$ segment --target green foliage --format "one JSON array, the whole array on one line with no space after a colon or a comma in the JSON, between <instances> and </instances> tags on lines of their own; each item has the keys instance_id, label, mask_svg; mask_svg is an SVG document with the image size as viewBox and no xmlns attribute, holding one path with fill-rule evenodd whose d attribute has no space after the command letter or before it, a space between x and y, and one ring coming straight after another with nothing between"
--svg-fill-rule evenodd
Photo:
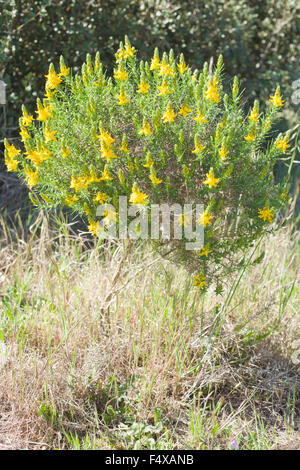
<instances>
[{"instance_id":1,"label":"green foliage","mask_svg":"<svg viewBox=\"0 0 300 470\"><path fill-rule=\"evenodd\" d=\"M179 240L174 235L172 251L176 260L182 262L198 275L194 280L198 288L203 288L212 280L217 281L219 291L223 275L240 266L240 255L267 230L275 215L286 201L287 181L274 185L272 169L280 156L289 150L289 133L270 140L271 128L283 104L279 87L269 101L265 113L261 113L258 100L246 115L241 104L238 78L227 89L223 74L223 58L219 57L216 67L210 71L206 62L201 71L193 71L187 66L183 54L176 58L172 50L162 54L156 49L151 62L137 61L135 49L126 38L117 51L113 79L105 72L98 53L94 59L88 54L80 73L73 75L61 56L59 73L50 65L47 76L45 100L37 100L36 120L24 105L20 124L22 139L26 149L25 155L6 141L5 159L9 170L18 170L30 188L37 189L41 199L34 193L31 199L42 207L51 207L64 204L89 217L89 230L98 236L103 228L96 219L97 207L109 202L117 210L118 196L128 196L130 204L141 204L141 214L147 214L146 209L150 203L163 204L204 204L205 212L195 221L205 229L205 247L199 252L185 250L186 237ZM183 214L174 219L174 226L182 228L189 224L191 215ZM107 225L119 215L107 209L103 222ZM161 236L157 243L159 249L164 242Z\"/></svg>"},{"instance_id":2,"label":"green foliage","mask_svg":"<svg viewBox=\"0 0 300 470\"><path fill-rule=\"evenodd\" d=\"M21 102L31 106L43 84L43 77L51 61L57 63L60 55L64 55L75 71L79 70L87 52L94 54L100 49L103 63L111 70L113 52L126 33L133 40L143 59L147 58L157 44L166 51L172 47L176 54L183 52L188 62L195 67L223 53L226 66L225 72L238 76L249 97L266 100L268 91L279 82L287 99L292 95L291 85L300 75L297 57L299 30L299 3L295 0L255 0L213 0L204 3L197 0L175 1L130 0L81 2L74 0L1 0L0 29L0 76L8 84L9 116L10 125L14 124L20 111ZM296 110L296 105L289 102L289 108Z\"/></svg>"}]
</instances>

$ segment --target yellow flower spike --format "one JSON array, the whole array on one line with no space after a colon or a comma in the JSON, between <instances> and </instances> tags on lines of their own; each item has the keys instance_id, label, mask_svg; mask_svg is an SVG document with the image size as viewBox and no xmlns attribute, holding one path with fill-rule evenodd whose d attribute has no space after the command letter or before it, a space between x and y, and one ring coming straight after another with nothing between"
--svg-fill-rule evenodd
<instances>
[{"instance_id":1,"label":"yellow flower spike","mask_svg":"<svg viewBox=\"0 0 300 470\"><path fill-rule=\"evenodd\" d=\"M130 99L124 91L123 91L119 94L117 94L117 96L118 100L119 100L117 104L120 105L124 105L130 102L131 101Z\"/></svg>"},{"instance_id":2,"label":"yellow flower spike","mask_svg":"<svg viewBox=\"0 0 300 470\"><path fill-rule=\"evenodd\" d=\"M159 70L159 75L162 76L171 76L171 78L174 74L174 71L173 73L172 69L168 63L166 58L163 58L162 62L160 63Z\"/></svg>"},{"instance_id":3,"label":"yellow flower spike","mask_svg":"<svg viewBox=\"0 0 300 470\"><path fill-rule=\"evenodd\" d=\"M159 91L158 96L162 96L171 94L173 92L169 90L168 85L165 78L160 86L157 86L157 88L160 92Z\"/></svg>"},{"instance_id":4,"label":"yellow flower spike","mask_svg":"<svg viewBox=\"0 0 300 470\"><path fill-rule=\"evenodd\" d=\"M22 107L22 124L26 127L30 126L31 124L34 119L34 117L28 113L24 105Z\"/></svg>"},{"instance_id":5,"label":"yellow flower spike","mask_svg":"<svg viewBox=\"0 0 300 470\"><path fill-rule=\"evenodd\" d=\"M169 122L168 123L174 122L174 120L177 115L173 110L171 105L170 102L167 106L166 110L163 115L162 118L163 122L165 123Z\"/></svg>"},{"instance_id":6,"label":"yellow flower spike","mask_svg":"<svg viewBox=\"0 0 300 470\"><path fill-rule=\"evenodd\" d=\"M207 123L209 121L205 119L201 111L202 110L198 110L196 117L193 118L193 120L195 120L197 122Z\"/></svg>"},{"instance_id":7,"label":"yellow flower spike","mask_svg":"<svg viewBox=\"0 0 300 470\"><path fill-rule=\"evenodd\" d=\"M138 134L141 135L147 136L152 134L153 132L151 130L149 123L145 120L144 119L143 126L139 131Z\"/></svg>"},{"instance_id":8,"label":"yellow flower spike","mask_svg":"<svg viewBox=\"0 0 300 470\"><path fill-rule=\"evenodd\" d=\"M121 61L121 60L126 58L125 50L124 50L122 46L121 49L120 47L115 55L116 59L116 61L117 63Z\"/></svg>"},{"instance_id":9,"label":"yellow flower spike","mask_svg":"<svg viewBox=\"0 0 300 470\"><path fill-rule=\"evenodd\" d=\"M189 113L193 112L193 109L191 109L187 106L189 105L183 104L185 105L181 104L181 106L180 110L178 114L182 114L185 118Z\"/></svg>"},{"instance_id":10,"label":"yellow flower spike","mask_svg":"<svg viewBox=\"0 0 300 470\"><path fill-rule=\"evenodd\" d=\"M37 105L38 109L36 112L38 115L37 120L43 121L47 121L50 117L52 117L51 111L51 107L49 106L43 106L39 100L38 99Z\"/></svg>"},{"instance_id":11,"label":"yellow flower spike","mask_svg":"<svg viewBox=\"0 0 300 470\"><path fill-rule=\"evenodd\" d=\"M290 137L286 136L282 139L277 139L276 144L276 148L280 150L285 154L287 149L291 146L288 144L289 140L289 138Z\"/></svg>"},{"instance_id":12,"label":"yellow flower spike","mask_svg":"<svg viewBox=\"0 0 300 470\"><path fill-rule=\"evenodd\" d=\"M21 153L21 150L15 148L14 144L9 144L6 139L5 141L5 148L7 152L8 157L9 159L13 159L13 158Z\"/></svg>"},{"instance_id":13,"label":"yellow flower spike","mask_svg":"<svg viewBox=\"0 0 300 470\"><path fill-rule=\"evenodd\" d=\"M34 186L38 184L38 172L36 171L29 170L25 170L26 179L25 177L25 179L27 184L30 189Z\"/></svg>"},{"instance_id":14,"label":"yellow flower spike","mask_svg":"<svg viewBox=\"0 0 300 470\"><path fill-rule=\"evenodd\" d=\"M200 216L197 220L198 223L204 226L204 229L207 225L211 225L211 220L213 217L214 216L210 216L208 210L205 210Z\"/></svg>"},{"instance_id":15,"label":"yellow flower spike","mask_svg":"<svg viewBox=\"0 0 300 470\"><path fill-rule=\"evenodd\" d=\"M194 277L194 281L193 285L196 286L198 290L202 289L203 287L207 285L205 278L203 275L199 275Z\"/></svg>"},{"instance_id":16,"label":"yellow flower spike","mask_svg":"<svg viewBox=\"0 0 300 470\"><path fill-rule=\"evenodd\" d=\"M136 53L136 49L129 44L125 44L124 57L124 58L133 57Z\"/></svg>"},{"instance_id":17,"label":"yellow flower spike","mask_svg":"<svg viewBox=\"0 0 300 470\"><path fill-rule=\"evenodd\" d=\"M180 60L179 64L178 62L177 65L178 69L180 74L183 75L185 71L187 71L189 67L186 65L184 59Z\"/></svg>"},{"instance_id":18,"label":"yellow flower spike","mask_svg":"<svg viewBox=\"0 0 300 470\"><path fill-rule=\"evenodd\" d=\"M72 150L68 149L64 146L61 147L62 156L63 158L67 158L72 152Z\"/></svg>"},{"instance_id":19,"label":"yellow flower spike","mask_svg":"<svg viewBox=\"0 0 300 470\"><path fill-rule=\"evenodd\" d=\"M216 187L218 183L220 180L220 178L215 178L214 173L214 171L212 167L209 172L209 173L206 174L206 180L202 183L208 185L209 188Z\"/></svg>"},{"instance_id":20,"label":"yellow flower spike","mask_svg":"<svg viewBox=\"0 0 300 470\"><path fill-rule=\"evenodd\" d=\"M151 86L144 81L142 81L138 84L138 88L137 93L143 94L147 94L149 90L150 87Z\"/></svg>"},{"instance_id":21,"label":"yellow flower spike","mask_svg":"<svg viewBox=\"0 0 300 470\"><path fill-rule=\"evenodd\" d=\"M106 193L98 192L94 198L93 201L97 203L100 203L101 205L105 203L108 197Z\"/></svg>"},{"instance_id":22,"label":"yellow flower spike","mask_svg":"<svg viewBox=\"0 0 300 470\"><path fill-rule=\"evenodd\" d=\"M228 155L229 152L226 147L224 143L222 143L221 147L218 153L219 153L220 158L223 160L225 160L227 155Z\"/></svg>"},{"instance_id":23,"label":"yellow flower spike","mask_svg":"<svg viewBox=\"0 0 300 470\"><path fill-rule=\"evenodd\" d=\"M255 133L253 129L248 135L243 138L247 141L254 141L255 139Z\"/></svg>"},{"instance_id":24,"label":"yellow flower spike","mask_svg":"<svg viewBox=\"0 0 300 470\"><path fill-rule=\"evenodd\" d=\"M100 142L105 144L107 148L110 147L110 146L115 140L112 136L101 127L100 126L99 132L100 130L100 134L95 137L98 137L100 141Z\"/></svg>"},{"instance_id":25,"label":"yellow flower spike","mask_svg":"<svg viewBox=\"0 0 300 470\"><path fill-rule=\"evenodd\" d=\"M53 141L57 141L57 138L55 136L56 131L52 131L48 128L46 127L44 131L45 139L46 143L47 143L52 140Z\"/></svg>"},{"instance_id":26,"label":"yellow flower spike","mask_svg":"<svg viewBox=\"0 0 300 470\"><path fill-rule=\"evenodd\" d=\"M103 143L102 142L100 151L101 153L101 157L106 159L108 163L111 159L113 159L117 158L117 155L113 153L113 150L109 147L108 147Z\"/></svg>"},{"instance_id":27,"label":"yellow flower spike","mask_svg":"<svg viewBox=\"0 0 300 470\"><path fill-rule=\"evenodd\" d=\"M280 87L278 86L276 90L274 95L270 95L270 99L269 101L276 107L282 107L284 104L284 99L283 101L280 95Z\"/></svg>"},{"instance_id":28,"label":"yellow flower spike","mask_svg":"<svg viewBox=\"0 0 300 470\"><path fill-rule=\"evenodd\" d=\"M157 47L154 52L154 55L151 61L150 68L150 70L155 70L159 68L161 64L160 63L159 55Z\"/></svg>"},{"instance_id":29,"label":"yellow flower spike","mask_svg":"<svg viewBox=\"0 0 300 470\"><path fill-rule=\"evenodd\" d=\"M78 197L76 195L70 196L70 195L66 197L64 201L66 205L70 206L71 208L74 204L78 199Z\"/></svg>"},{"instance_id":30,"label":"yellow flower spike","mask_svg":"<svg viewBox=\"0 0 300 470\"><path fill-rule=\"evenodd\" d=\"M203 256L207 257L209 254L210 252L211 254L212 250L209 250L208 247L204 246L203 245L200 253L199 256Z\"/></svg>"},{"instance_id":31,"label":"yellow flower spike","mask_svg":"<svg viewBox=\"0 0 300 470\"><path fill-rule=\"evenodd\" d=\"M220 101L219 94L219 90L217 86L217 79L213 79L213 80L210 79L208 83L206 92L205 93L205 98L210 101L212 101L216 103L219 103Z\"/></svg>"},{"instance_id":32,"label":"yellow flower spike","mask_svg":"<svg viewBox=\"0 0 300 470\"><path fill-rule=\"evenodd\" d=\"M89 222L88 229L94 236L97 236L100 229L99 225L99 221L94 221L94 220L89 218Z\"/></svg>"},{"instance_id":33,"label":"yellow flower spike","mask_svg":"<svg viewBox=\"0 0 300 470\"><path fill-rule=\"evenodd\" d=\"M30 160L37 166L44 162L46 160L50 158L51 156L52 155L50 150L46 147L41 146L34 150L27 152L26 153L27 157L25 158Z\"/></svg>"},{"instance_id":34,"label":"yellow flower spike","mask_svg":"<svg viewBox=\"0 0 300 470\"><path fill-rule=\"evenodd\" d=\"M119 65L119 66L115 73L114 72L114 77L117 79L124 81L128 80L128 72L127 72L123 69L121 65Z\"/></svg>"},{"instance_id":35,"label":"yellow flower spike","mask_svg":"<svg viewBox=\"0 0 300 470\"><path fill-rule=\"evenodd\" d=\"M176 224L180 226L186 227L190 222L190 217L186 214L181 214L176 217Z\"/></svg>"},{"instance_id":36,"label":"yellow flower spike","mask_svg":"<svg viewBox=\"0 0 300 470\"><path fill-rule=\"evenodd\" d=\"M149 167L153 166L154 162L151 157L151 154L148 152L146 156L146 162L143 166L147 168L151 168Z\"/></svg>"},{"instance_id":37,"label":"yellow flower spike","mask_svg":"<svg viewBox=\"0 0 300 470\"><path fill-rule=\"evenodd\" d=\"M107 181L109 181L113 179L110 175L109 171L106 169L104 169L101 173L102 176L101 176L100 180Z\"/></svg>"},{"instance_id":38,"label":"yellow flower spike","mask_svg":"<svg viewBox=\"0 0 300 470\"><path fill-rule=\"evenodd\" d=\"M134 205L135 204L139 204L146 205L147 203L147 198L148 196L144 193L141 192L137 187L133 187L132 190L132 192L129 199L129 202Z\"/></svg>"},{"instance_id":39,"label":"yellow flower spike","mask_svg":"<svg viewBox=\"0 0 300 470\"><path fill-rule=\"evenodd\" d=\"M72 176L71 181L70 188L73 188L77 193L79 190L80 189L85 189L87 185L86 179L87 178L83 176L81 177L76 177Z\"/></svg>"},{"instance_id":40,"label":"yellow flower spike","mask_svg":"<svg viewBox=\"0 0 300 470\"><path fill-rule=\"evenodd\" d=\"M45 75L46 79L47 77L46 88L55 89L62 81L62 79L56 73L53 64L50 64L49 71L47 75Z\"/></svg>"},{"instance_id":41,"label":"yellow flower spike","mask_svg":"<svg viewBox=\"0 0 300 470\"><path fill-rule=\"evenodd\" d=\"M22 143L23 142L31 137L30 136L30 135L26 128L21 128L20 134L21 138Z\"/></svg>"},{"instance_id":42,"label":"yellow flower spike","mask_svg":"<svg viewBox=\"0 0 300 470\"><path fill-rule=\"evenodd\" d=\"M253 109L252 108L250 115L249 114L248 119L253 121L254 122L259 122L259 114L257 110Z\"/></svg>"},{"instance_id":43,"label":"yellow flower spike","mask_svg":"<svg viewBox=\"0 0 300 470\"><path fill-rule=\"evenodd\" d=\"M260 214L257 216L265 221L269 221L267 222L272 223L274 215L274 213L269 209L270 208L266 206L262 209L259 209L258 212Z\"/></svg>"},{"instance_id":44,"label":"yellow flower spike","mask_svg":"<svg viewBox=\"0 0 300 470\"><path fill-rule=\"evenodd\" d=\"M195 147L193 151L192 149L192 153L198 154L199 153L206 148L205 147L205 146L201 144L201 143L197 136L196 135L194 139Z\"/></svg>"},{"instance_id":45,"label":"yellow flower spike","mask_svg":"<svg viewBox=\"0 0 300 470\"><path fill-rule=\"evenodd\" d=\"M19 163L17 160L11 159L6 159L5 162L7 169L8 172L16 171L18 167Z\"/></svg>"}]
</instances>

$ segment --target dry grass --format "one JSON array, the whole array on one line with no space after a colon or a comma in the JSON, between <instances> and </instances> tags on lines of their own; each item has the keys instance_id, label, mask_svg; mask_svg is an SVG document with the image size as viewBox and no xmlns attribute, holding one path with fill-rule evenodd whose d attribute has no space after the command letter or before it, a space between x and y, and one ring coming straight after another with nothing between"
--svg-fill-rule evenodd
<instances>
[{"instance_id":1,"label":"dry grass","mask_svg":"<svg viewBox=\"0 0 300 470\"><path fill-rule=\"evenodd\" d=\"M121 246L116 245L107 250L88 245L82 236L75 235L64 225L54 232L50 231L46 219L40 218L25 241L10 230L1 230L0 255L0 449L125 449L140 448L163 449L232 449L231 443L236 437L241 449L261 449L300 448L300 439L297 433L300 418L299 367L291 361L299 316L299 286L297 282L299 259L299 238L287 227L264 242L266 254L263 263L248 267L239 282L230 281L222 296L216 296L212 290L203 297L195 290L185 271L137 246L125 259Z\"/></svg>"}]
</instances>

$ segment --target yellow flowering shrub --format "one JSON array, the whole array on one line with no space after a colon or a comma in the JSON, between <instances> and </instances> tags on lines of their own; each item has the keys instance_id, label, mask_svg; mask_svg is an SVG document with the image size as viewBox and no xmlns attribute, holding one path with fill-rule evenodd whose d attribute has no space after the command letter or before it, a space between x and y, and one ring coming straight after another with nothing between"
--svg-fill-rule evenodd
<instances>
[{"instance_id":1,"label":"yellow flowering shrub","mask_svg":"<svg viewBox=\"0 0 300 470\"><path fill-rule=\"evenodd\" d=\"M137 61L137 52L127 38L116 53L115 69L112 78L106 75L98 53L94 60L88 55L80 73L74 75L61 57L60 70L55 70L52 64L46 77L45 96L37 101L37 109L32 113L24 107L20 121L20 134L24 147L22 151L6 141L5 159L9 171L18 171L42 207L51 207L63 204L87 216L88 229L96 235L100 224L95 213L99 205L109 203L115 205L116 211L105 215L111 220L117 218L118 196L127 196L130 204L176 204L194 203L203 204L205 209L197 223L203 226L205 233L205 245L198 251L185 251L185 239L169 241L176 248L172 252L173 259L184 262L195 275L195 285L200 289L206 288L213 279L219 288L225 274L234 270L240 261L241 255L264 231L269 230L278 212L286 201L287 181L274 184L272 169L279 157L289 151L289 134L272 137L271 127L284 103L278 87L270 99L266 112L262 114L256 101L246 116L240 103L241 95L237 78L224 90L223 65L221 56L214 70L210 72L206 62L201 70L191 70L182 56L175 58L173 52L160 54L157 48L150 62ZM160 249L164 246L161 240L155 240L155 246ZM177 222L184 227L186 220L183 215Z\"/></svg>"}]
</instances>

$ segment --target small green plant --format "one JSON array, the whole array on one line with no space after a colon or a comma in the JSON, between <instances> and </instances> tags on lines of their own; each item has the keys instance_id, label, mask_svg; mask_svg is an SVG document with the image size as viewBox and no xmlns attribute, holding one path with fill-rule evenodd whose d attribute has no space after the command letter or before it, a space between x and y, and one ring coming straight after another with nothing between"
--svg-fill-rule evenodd
<instances>
[{"instance_id":1,"label":"small green plant","mask_svg":"<svg viewBox=\"0 0 300 470\"><path fill-rule=\"evenodd\" d=\"M63 204L88 217L90 231L95 235L100 235L104 227L96 217L99 206L109 203L115 208L104 212L103 225L118 221L118 196L127 196L131 205L139 205L141 213L146 214L150 225L151 217L149 207L153 204L178 204L182 207L186 204L203 204L204 210L195 223L205 231L205 243L200 250L186 250L186 237L169 239L167 251L175 261L184 263L195 276L194 285L204 291L212 280L216 283L217 292L221 292L224 276L241 267L241 256L262 234L271 229L274 218L287 199L288 180L274 185L272 169L281 155L287 153L289 146L289 133L271 138L271 129L283 104L279 86L271 97L266 113L260 113L259 102L255 101L248 114L244 115L237 76L226 94L223 84L223 60L221 55L212 71L205 62L201 71L190 69L183 56L175 58L172 50L161 55L157 48L150 63L137 60L135 49L127 38L116 53L116 65L112 78L106 75L98 53L93 61L89 54L80 72L74 76L61 57L59 73L51 63L47 77L44 100L37 99L36 117L24 107L20 123L20 132L26 152L5 141L5 157L8 170L18 171L32 191L32 200L42 207L48 208ZM173 222L183 230L191 222L188 215L183 212ZM160 234L153 244L158 250L164 250L166 244Z\"/></svg>"}]
</instances>

